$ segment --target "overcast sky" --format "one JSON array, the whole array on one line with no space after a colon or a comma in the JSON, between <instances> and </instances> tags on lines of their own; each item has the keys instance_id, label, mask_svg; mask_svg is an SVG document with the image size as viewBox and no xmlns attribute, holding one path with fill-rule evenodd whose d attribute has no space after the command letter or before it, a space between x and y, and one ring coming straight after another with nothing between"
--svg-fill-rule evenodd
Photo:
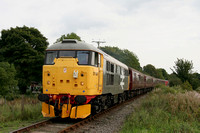
<instances>
[{"instance_id":1,"label":"overcast sky","mask_svg":"<svg viewBox=\"0 0 200 133\"><path fill-rule=\"evenodd\" d=\"M200 53L199 55L200 47L200 0L0 0L0 30L4 29L8 29L11 27L21 26L25 25L29 27L35 27L46 37L47 37L50 44L54 43L61 35L73 32L80 36L82 40L97 46L95 43L90 43L94 40L99 40L106 41L106 43L101 45L117 46L122 49L127 49L133 52L138 56L141 66L151 64L158 68L165 68L169 74L173 71L169 70L175 65L174 62L178 58L182 58L193 61L194 68L193 72L200 72Z\"/></svg>"}]
</instances>

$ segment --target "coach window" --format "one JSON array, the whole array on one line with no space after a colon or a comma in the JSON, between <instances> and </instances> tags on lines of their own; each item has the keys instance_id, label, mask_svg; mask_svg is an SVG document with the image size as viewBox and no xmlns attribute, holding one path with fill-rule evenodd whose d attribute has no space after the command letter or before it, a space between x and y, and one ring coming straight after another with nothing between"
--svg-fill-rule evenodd
<instances>
[{"instance_id":1,"label":"coach window","mask_svg":"<svg viewBox=\"0 0 200 133\"><path fill-rule=\"evenodd\" d=\"M111 64L111 72L115 73L114 72L114 64Z\"/></svg>"},{"instance_id":2,"label":"coach window","mask_svg":"<svg viewBox=\"0 0 200 133\"><path fill-rule=\"evenodd\" d=\"M118 73L118 66L116 65L115 64L116 68L116 73Z\"/></svg>"},{"instance_id":3,"label":"coach window","mask_svg":"<svg viewBox=\"0 0 200 133\"><path fill-rule=\"evenodd\" d=\"M132 72L132 79L135 80L135 74L136 73Z\"/></svg>"},{"instance_id":4,"label":"coach window","mask_svg":"<svg viewBox=\"0 0 200 133\"><path fill-rule=\"evenodd\" d=\"M124 68L121 68L121 75L122 75L126 74L124 72Z\"/></svg>"},{"instance_id":5,"label":"coach window","mask_svg":"<svg viewBox=\"0 0 200 133\"><path fill-rule=\"evenodd\" d=\"M128 70L125 69L125 76L128 76Z\"/></svg>"},{"instance_id":6,"label":"coach window","mask_svg":"<svg viewBox=\"0 0 200 133\"><path fill-rule=\"evenodd\" d=\"M108 61L106 61L106 70L109 71L110 71L110 62Z\"/></svg>"},{"instance_id":7,"label":"coach window","mask_svg":"<svg viewBox=\"0 0 200 133\"><path fill-rule=\"evenodd\" d=\"M78 64L81 65L88 65L89 63L89 51L77 51Z\"/></svg>"},{"instance_id":8,"label":"coach window","mask_svg":"<svg viewBox=\"0 0 200 133\"><path fill-rule=\"evenodd\" d=\"M45 64L50 65L54 64L54 59L57 58L57 53L59 52L55 51L47 51L46 55Z\"/></svg>"},{"instance_id":9,"label":"coach window","mask_svg":"<svg viewBox=\"0 0 200 133\"><path fill-rule=\"evenodd\" d=\"M134 80L138 80L137 75L138 74L134 73Z\"/></svg>"},{"instance_id":10,"label":"coach window","mask_svg":"<svg viewBox=\"0 0 200 133\"><path fill-rule=\"evenodd\" d=\"M141 80L141 75L138 75L139 79L139 83Z\"/></svg>"},{"instance_id":11,"label":"coach window","mask_svg":"<svg viewBox=\"0 0 200 133\"><path fill-rule=\"evenodd\" d=\"M117 73L120 74L120 66L117 66Z\"/></svg>"}]
</instances>

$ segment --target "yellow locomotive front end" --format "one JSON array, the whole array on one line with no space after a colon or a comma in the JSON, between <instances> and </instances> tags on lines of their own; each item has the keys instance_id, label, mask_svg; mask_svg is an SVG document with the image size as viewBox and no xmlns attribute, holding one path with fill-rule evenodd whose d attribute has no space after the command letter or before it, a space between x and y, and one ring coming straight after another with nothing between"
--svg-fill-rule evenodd
<instances>
[{"instance_id":1,"label":"yellow locomotive front end","mask_svg":"<svg viewBox=\"0 0 200 133\"><path fill-rule=\"evenodd\" d=\"M99 69L98 67L88 66L89 65L82 66L78 65L78 59L72 58L59 58L54 60L55 64L53 65L47 65L43 66L43 86L44 88L43 93L46 94L64 94L68 93L71 95L96 95L101 94L101 88L99 88L99 84L98 80L99 76Z\"/></svg>"},{"instance_id":2,"label":"yellow locomotive front end","mask_svg":"<svg viewBox=\"0 0 200 133\"><path fill-rule=\"evenodd\" d=\"M54 117L58 116L62 118L70 117L71 118L85 118L91 114L91 103L93 99L97 96L102 94L103 72L101 61L103 57L102 55L96 52L87 50L48 50L46 56L45 64L47 64L43 66L43 94L39 94L38 98L42 103L42 113L44 117Z\"/></svg>"}]
</instances>

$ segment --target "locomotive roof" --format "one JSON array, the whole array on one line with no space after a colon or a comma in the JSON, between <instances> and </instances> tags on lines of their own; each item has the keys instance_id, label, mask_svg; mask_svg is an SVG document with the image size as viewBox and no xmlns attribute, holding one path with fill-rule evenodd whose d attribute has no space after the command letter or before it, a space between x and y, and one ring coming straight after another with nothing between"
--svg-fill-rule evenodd
<instances>
[{"instance_id":1,"label":"locomotive roof","mask_svg":"<svg viewBox=\"0 0 200 133\"><path fill-rule=\"evenodd\" d=\"M48 47L47 50L87 50L98 51L98 49L92 45L88 44L84 42L73 39L66 39L61 42L56 43Z\"/></svg>"},{"instance_id":2,"label":"locomotive roof","mask_svg":"<svg viewBox=\"0 0 200 133\"><path fill-rule=\"evenodd\" d=\"M47 51L52 50L86 50L93 51L103 54L105 59L120 66L125 68L128 69L128 67L127 66L116 59L107 54L101 50L90 44L80 41L73 39L66 39L61 42L56 43L50 46L46 49Z\"/></svg>"}]
</instances>

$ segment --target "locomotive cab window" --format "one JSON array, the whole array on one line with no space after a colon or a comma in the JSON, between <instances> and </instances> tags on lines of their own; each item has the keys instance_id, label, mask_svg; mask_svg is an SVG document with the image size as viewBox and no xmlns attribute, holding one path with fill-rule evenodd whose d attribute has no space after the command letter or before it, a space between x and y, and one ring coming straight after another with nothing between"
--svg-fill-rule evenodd
<instances>
[{"instance_id":1,"label":"locomotive cab window","mask_svg":"<svg viewBox=\"0 0 200 133\"><path fill-rule=\"evenodd\" d=\"M47 51L46 55L45 64L50 65L54 64L54 59L57 58L57 53L59 52L55 51Z\"/></svg>"},{"instance_id":2,"label":"locomotive cab window","mask_svg":"<svg viewBox=\"0 0 200 133\"><path fill-rule=\"evenodd\" d=\"M89 63L89 51L77 51L78 64L81 65L88 65Z\"/></svg>"}]
</instances>

